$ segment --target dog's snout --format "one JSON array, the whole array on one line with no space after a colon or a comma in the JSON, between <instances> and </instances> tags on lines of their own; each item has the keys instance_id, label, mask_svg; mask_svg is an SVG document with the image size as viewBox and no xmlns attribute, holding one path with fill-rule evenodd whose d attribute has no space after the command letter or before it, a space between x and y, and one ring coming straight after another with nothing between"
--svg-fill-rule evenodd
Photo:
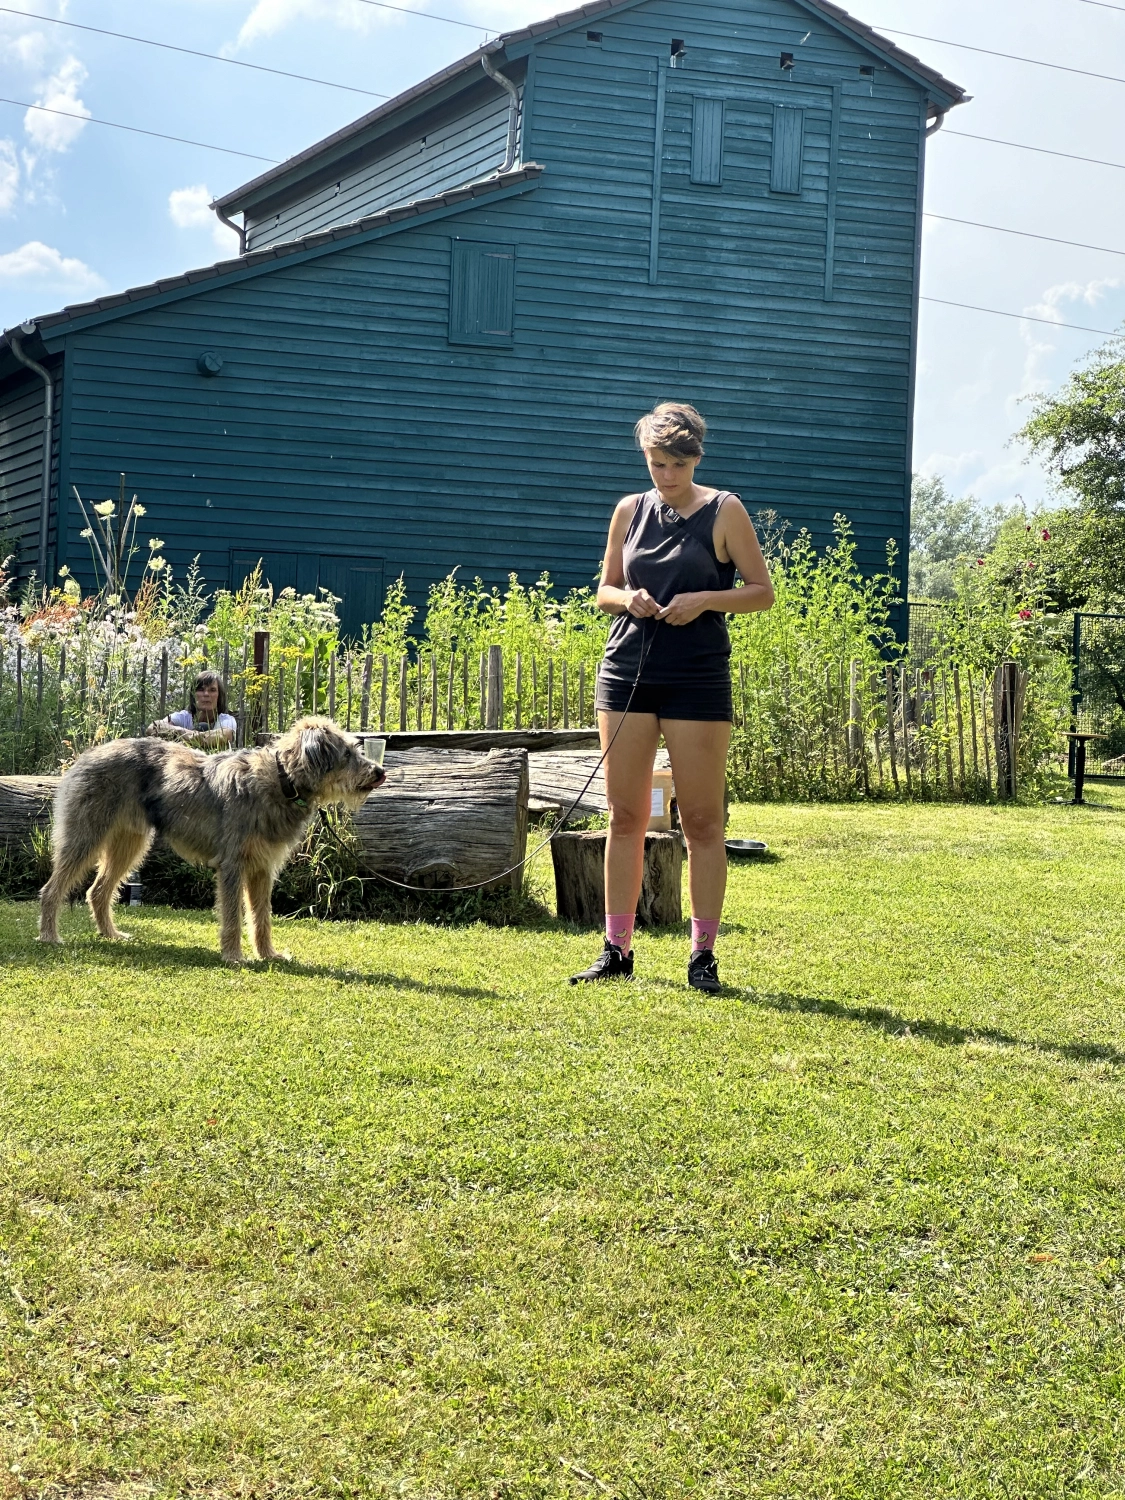
<instances>
[{"instance_id":1,"label":"dog's snout","mask_svg":"<svg viewBox=\"0 0 1125 1500\"><path fill-rule=\"evenodd\" d=\"M374 790L381 786L386 780L386 773L383 768L375 765L370 765L367 769L367 773L366 781L368 790Z\"/></svg>"}]
</instances>

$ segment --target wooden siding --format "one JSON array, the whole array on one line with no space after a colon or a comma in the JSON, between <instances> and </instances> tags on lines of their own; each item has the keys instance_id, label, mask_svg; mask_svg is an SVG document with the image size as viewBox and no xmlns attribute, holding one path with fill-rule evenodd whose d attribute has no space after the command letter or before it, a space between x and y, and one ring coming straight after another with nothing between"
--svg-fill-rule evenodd
<instances>
[{"instance_id":1,"label":"wooden siding","mask_svg":"<svg viewBox=\"0 0 1125 1500\"><path fill-rule=\"evenodd\" d=\"M454 567L492 582L547 569L564 585L593 580L614 499L648 483L630 436L636 416L661 397L692 399L712 422L701 480L740 491L752 511L768 507L824 544L838 511L852 519L866 566L881 566L888 536L905 545L922 90L894 73L860 74L870 55L783 0L696 0L689 25L671 0L651 0L601 22L603 44L589 46L583 29L537 45L531 125L535 157L548 168L537 191L294 265L77 333L68 342L70 449L65 480L99 493L125 468L178 571L198 552L207 578L221 583L249 552L382 559L388 581L404 570L414 594ZM468 348L449 342L452 246L459 239L517 250L512 347ZM692 183L692 132L696 98L723 101L722 182ZM804 111L799 192L772 189L774 108ZM194 362L209 347L226 361L219 379L201 379ZM669 69L670 39L686 35L686 57ZM791 74L777 66L781 49L798 56ZM82 564L70 516L71 565Z\"/></svg>"},{"instance_id":2,"label":"wooden siding","mask_svg":"<svg viewBox=\"0 0 1125 1500\"><path fill-rule=\"evenodd\" d=\"M495 85L495 95L478 101L456 116L428 129L423 126L377 160L356 169L266 216L247 215L247 248L259 249L339 224L347 223L397 204L425 197L482 177L503 164L509 120L509 98Z\"/></svg>"},{"instance_id":3,"label":"wooden siding","mask_svg":"<svg viewBox=\"0 0 1125 1500\"><path fill-rule=\"evenodd\" d=\"M40 378L30 373L16 377L0 399L0 559L14 551L19 577L24 578L36 567L39 539L43 445L44 386ZM52 498L57 494L60 422L62 401L62 365L56 361L51 371L55 378L55 407ZM53 505L47 543L50 555L55 543L55 509Z\"/></svg>"}]
</instances>

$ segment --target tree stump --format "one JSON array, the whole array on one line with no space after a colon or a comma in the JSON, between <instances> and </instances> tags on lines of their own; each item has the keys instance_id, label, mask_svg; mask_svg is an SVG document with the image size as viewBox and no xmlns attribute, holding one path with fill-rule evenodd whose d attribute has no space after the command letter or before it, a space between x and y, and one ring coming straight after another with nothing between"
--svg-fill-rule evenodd
<instances>
[{"instance_id":1,"label":"tree stump","mask_svg":"<svg viewBox=\"0 0 1125 1500\"><path fill-rule=\"evenodd\" d=\"M552 843L558 916L585 926L600 926L604 918L604 864L606 831L560 833ZM649 833L645 839L644 874L637 915L641 924L647 926L677 925L682 921L681 886L683 859L683 845L680 833Z\"/></svg>"}]
</instances>

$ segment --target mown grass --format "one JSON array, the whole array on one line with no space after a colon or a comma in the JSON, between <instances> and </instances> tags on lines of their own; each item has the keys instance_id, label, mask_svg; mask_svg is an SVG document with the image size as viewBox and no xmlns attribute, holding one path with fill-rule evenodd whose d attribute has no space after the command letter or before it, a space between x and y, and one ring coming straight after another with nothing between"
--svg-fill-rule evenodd
<instances>
[{"instance_id":1,"label":"mown grass","mask_svg":"<svg viewBox=\"0 0 1125 1500\"><path fill-rule=\"evenodd\" d=\"M637 983L574 991L563 982L599 941L558 927L282 924L294 966L223 971L209 915L142 909L130 947L99 946L76 911L58 953L34 946L32 906L0 908L0 1328L0 1492L25 1495L556 1497L1110 1496L1124 1492L1125 1242L1122 1130L1125 797L1099 792L1098 808L737 807L733 831L768 838L777 860L735 870L721 957L731 993L709 1000L685 989L682 935L641 935Z\"/></svg>"}]
</instances>

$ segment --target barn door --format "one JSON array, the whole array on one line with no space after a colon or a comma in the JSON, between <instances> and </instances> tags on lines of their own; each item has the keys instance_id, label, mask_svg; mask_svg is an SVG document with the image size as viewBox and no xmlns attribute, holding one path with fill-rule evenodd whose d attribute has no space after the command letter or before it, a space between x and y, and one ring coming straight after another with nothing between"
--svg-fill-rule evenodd
<instances>
[{"instance_id":1,"label":"barn door","mask_svg":"<svg viewBox=\"0 0 1125 1500\"><path fill-rule=\"evenodd\" d=\"M326 589L339 599L340 633L352 639L361 635L363 626L376 620L382 609L384 564L381 558L270 551L260 552L240 549L231 551L230 587L237 590L261 561L263 582L272 585L275 598L284 588L293 588L299 594L316 594L320 588Z\"/></svg>"}]
</instances>

